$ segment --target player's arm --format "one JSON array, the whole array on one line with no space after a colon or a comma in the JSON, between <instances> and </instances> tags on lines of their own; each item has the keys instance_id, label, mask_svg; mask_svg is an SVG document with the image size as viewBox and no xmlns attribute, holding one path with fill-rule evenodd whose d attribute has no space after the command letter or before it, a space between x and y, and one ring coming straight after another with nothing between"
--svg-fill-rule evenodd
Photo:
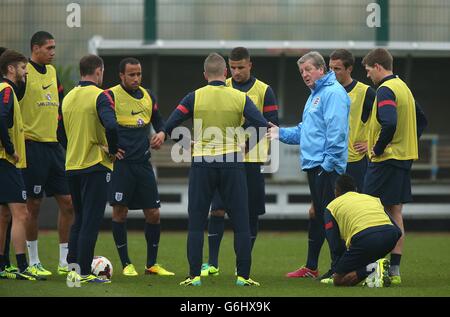
<instances>
[{"instance_id":1,"label":"player's arm","mask_svg":"<svg viewBox=\"0 0 450 317\"><path fill-rule=\"evenodd\" d=\"M148 92L152 100L153 107L152 110L151 122L154 129L157 133L160 132L165 132L164 128L165 124L165 123L161 114L159 110L159 108L156 97L149 91Z\"/></svg>"},{"instance_id":2,"label":"player's arm","mask_svg":"<svg viewBox=\"0 0 450 317\"><path fill-rule=\"evenodd\" d=\"M7 87L0 92L0 139L1 143L5 150L8 155L13 155L15 151L13 143L11 141L8 131L8 129L12 128L13 124L14 106L14 100L11 87Z\"/></svg>"},{"instance_id":3,"label":"player's arm","mask_svg":"<svg viewBox=\"0 0 450 317\"><path fill-rule=\"evenodd\" d=\"M366 123L368 120L370 116L376 96L376 90L369 86L366 92L363 104L363 109L361 117L362 122Z\"/></svg>"},{"instance_id":4,"label":"player's arm","mask_svg":"<svg viewBox=\"0 0 450 317\"><path fill-rule=\"evenodd\" d=\"M348 142L347 138L348 132L348 117L350 102L348 95L344 92L340 93L335 92L328 95L325 101L324 110L324 119L326 127L326 133L325 131L326 141L324 151L324 160L321 166L326 172L331 172L342 160L342 153L348 151Z\"/></svg>"},{"instance_id":5,"label":"player's arm","mask_svg":"<svg viewBox=\"0 0 450 317\"><path fill-rule=\"evenodd\" d=\"M118 142L117 121L115 111L115 106L113 97L110 90L106 90L99 95L97 99L96 104L97 113L101 123L105 129L106 138L108 143L108 150L109 154L115 155L118 151Z\"/></svg>"},{"instance_id":6,"label":"player's arm","mask_svg":"<svg viewBox=\"0 0 450 317\"><path fill-rule=\"evenodd\" d=\"M62 102L60 102L60 106L58 108L58 118L57 137L58 141L64 149L67 149L67 136L65 130L62 112Z\"/></svg>"},{"instance_id":7,"label":"player's arm","mask_svg":"<svg viewBox=\"0 0 450 317\"><path fill-rule=\"evenodd\" d=\"M264 98L263 115L266 120L272 123L277 126L279 125L278 110L279 109L277 100L275 95L271 87L269 86L266 91Z\"/></svg>"},{"instance_id":8,"label":"player's arm","mask_svg":"<svg viewBox=\"0 0 450 317\"><path fill-rule=\"evenodd\" d=\"M152 110L151 122L153 127L156 132L156 134L152 136L151 140L150 141L150 145L152 149L159 149L160 147L164 142L166 137L164 127L165 123L160 113L157 101L155 96L149 91L148 92L152 100L152 104L153 106L151 112Z\"/></svg>"},{"instance_id":9,"label":"player's arm","mask_svg":"<svg viewBox=\"0 0 450 317\"><path fill-rule=\"evenodd\" d=\"M195 94L196 93L192 92L185 96L169 117L166 123L164 128L168 136L171 138L172 132L178 126L183 122L187 120L193 116L193 112L195 99ZM181 138L177 140L174 141L179 141Z\"/></svg>"},{"instance_id":10,"label":"player's arm","mask_svg":"<svg viewBox=\"0 0 450 317\"><path fill-rule=\"evenodd\" d=\"M262 113L258 110L256 106L250 98L246 95L246 103L244 107L244 116L245 120L244 129L251 126L256 128L263 127L268 127L268 121ZM245 151L248 152L259 142L266 136L266 130L264 133L260 133L259 129L256 130L256 134L254 129L250 129L252 130L247 130L247 137L245 141Z\"/></svg>"},{"instance_id":11,"label":"player's arm","mask_svg":"<svg viewBox=\"0 0 450 317\"><path fill-rule=\"evenodd\" d=\"M429 123L428 122L424 113L421 107L417 101L415 103L416 118L417 126L417 132L418 140Z\"/></svg>"},{"instance_id":12,"label":"player's arm","mask_svg":"<svg viewBox=\"0 0 450 317\"><path fill-rule=\"evenodd\" d=\"M250 125L257 128L262 127L268 127L268 122L257 108L250 98L246 95L246 101L244 106L243 113L244 118L248 121Z\"/></svg>"},{"instance_id":13,"label":"player's arm","mask_svg":"<svg viewBox=\"0 0 450 317\"><path fill-rule=\"evenodd\" d=\"M325 208L324 216L325 230L327 238L331 252L337 256L341 256L345 251L345 242L341 239L338 225L335 219L329 210Z\"/></svg>"},{"instance_id":14,"label":"player's arm","mask_svg":"<svg viewBox=\"0 0 450 317\"><path fill-rule=\"evenodd\" d=\"M377 95L377 119L381 126L381 131L378 139L374 146L372 150L375 156L381 155L384 151L386 147L392 140L396 130L397 124L397 105L395 99L395 95L392 90L387 87L382 87L378 88Z\"/></svg>"},{"instance_id":15,"label":"player's arm","mask_svg":"<svg viewBox=\"0 0 450 317\"><path fill-rule=\"evenodd\" d=\"M263 111L263 117L269 122L271 122L277 126L279 125L278 118L278 107L276 98L274 93L270 86L266 89L266 91L264 96ZM251 125L248 120L245 120L243 127L245 129Z\"/></svg>"},{"instance_id":16,"label":"player's arm","mask_svg":"<svg viewBox=\"0 0 450 317\"><path fill-rule=\"evenodd\" d=\"M302 126L302 122L300 122L297 126L293 127L281 128L279 130L279 140L283 143L287 144L296 145L300 144L300 135Z\"/></svg>"},{"instance_id":17,"label":"player's arm","mask_svg":"<svg viewBox=\"0 0 450 317\"><path fill-rule=\"evenodd\" d=\"M278 109L278 105L276 97L271 87L269 86L266 90L264 98L263 109L263 115L266 120L274 125L278 127L279 126ZM258 141L264 137L264 135L259 135L258 133Z\"/></svg>"},{"instance_id":18,"label":"player's arm","mask_svg":"<svg viewBox=\"0 0 450 317\"><path fill-rule=\"evenodd\" d=\"M368 87L366 91L364 99L362 112L361 117L361 121L365 124L368 120L372 111L374 101L375 101L376 96L376 92L372 87ZM353 144L354 149L359 153L367 153L368 151L368 145L367 140L363 141L358 141Z\"/></svg>"},{"instance_id":19,"label":"player's arm","mask_svg":"<svg viewBox=\"0 0 450 317\"><path fill-rule=\"evenodd\" d=\"M63 86L59 80L58 76L57 79L57 86L58 90L59 104L62 105L62 103L64 96L64 90Z\"/></svg>"}]
</instances>

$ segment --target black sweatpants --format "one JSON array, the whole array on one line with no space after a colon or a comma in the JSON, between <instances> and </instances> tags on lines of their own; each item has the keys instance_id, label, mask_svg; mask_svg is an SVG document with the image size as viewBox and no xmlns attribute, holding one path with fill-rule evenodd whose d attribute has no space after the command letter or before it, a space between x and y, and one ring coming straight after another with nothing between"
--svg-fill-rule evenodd
<instances>
[{"instance_id":1,"label":"black sweatpants","mask_svg":"<svg viewBox=\"0 0 450 317\"><path fill-rule=\"evenodd\" d=\"M75 213L75 218L70 233L69 242L68 263L77 263L80 267L80 275L87 275L91 273L91 266L94 255L95 246L97 239L99 230L104 214L107 200L108 184L111 176L111 172L101 171L68 176L68 182Z\"/></svg>"},{"instance_id":2,"label":"black sweatpants","mask_svg":"<svg viewBox=\"0 0 450 317\"><path fill-rule=\"evenodd\" d=\"M251 263L251 252L248 203L248 194L245 170L242 163L221 163L223 164L211 163L209 166L207 163L195 164L194 162L190 170L188 197L189 195L188 210L189 220L188 231L187 252L191 276L199 276L201 270L203 245L204 241L204 232L207 222L210 205L214 192L218 190L232 223L234 232L234 247L236 255L236 259L237 275L245 278L249 278Z\"/></svg>"},{"instance_id":3,"label":"black sweatpants","mask_svg":"<svg viewBox=\"0 0 450 317\"><path fill-rule=\"evenodd\" d=\"M326 207L335 197L334 191L335 183L338 175L335 171L329 172L324 171L320 166L307 171L308 181L310 189L311 195L315 210L315 217L309 220L308 237L308 257L306 267L316 271L318 266L318 262L321 248L325 239L324 216L324 211ZM334 260L335 256L331 254L332 261Z\"/></svg>"}]
</instances>

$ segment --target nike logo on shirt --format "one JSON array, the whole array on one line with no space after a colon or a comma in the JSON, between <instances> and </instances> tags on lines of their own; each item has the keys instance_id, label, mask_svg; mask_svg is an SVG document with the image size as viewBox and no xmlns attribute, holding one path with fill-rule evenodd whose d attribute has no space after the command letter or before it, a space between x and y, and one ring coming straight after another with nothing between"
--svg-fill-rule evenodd
<instances>
[{"instance_id":1,"label":"nike logo on shirt","mask_svg":"<svg viewBox=\"0 0 450 317\"><path fill-rule=\"evenodd\" d=\"M42 85L42 89L45 90L50 87L53 83L49 84L51 85L46 86Z\"/></svg>"},{"instance_id":2,"label":"nike logo on shirt","mask_svg":"<svg viewBox=\"0 0 450 317\"><path fill-rule=\"evenodd\" d=\"M135 112L132 110L131 114L134 115L136 115L144 112L144 110L136 112Z\"/></svg>"}]
</instances>

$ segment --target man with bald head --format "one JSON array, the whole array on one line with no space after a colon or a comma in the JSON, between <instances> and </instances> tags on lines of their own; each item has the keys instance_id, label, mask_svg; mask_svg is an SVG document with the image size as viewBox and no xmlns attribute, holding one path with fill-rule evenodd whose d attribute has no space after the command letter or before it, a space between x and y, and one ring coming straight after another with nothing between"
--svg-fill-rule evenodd
<instances>
[{"instance_id":1,"label":"man with bald head","mask_svg":"<svg viewBox=\"0 0 450 317\"><path fill-rule=\"evenodd\" d=\"M210 205L214 192L218 190L231 219L234 229L237 275L236 285L243 286L260 286L250 278L251 252L247 187L242 148L239 143L240 136L228 133L231 130L235 131L241 127L242 117L246 118L254 127L267 127L268 123L256 106L246 94L238 90L226 86L227 69L224 58L216 53L211 53L204 62L204 76L209 84L186 95L168 119L165 129L169 137L175 128L187 119L192 118L194 122L193 127L194 132L192 156L192 165L190 171L188 197L188 213L189 219L187 249L190 271L189 276L179 285L194 286L201 286L200 276L202 260L203 240L203 232L206 225Z\"/></svg>"}]
</instances>

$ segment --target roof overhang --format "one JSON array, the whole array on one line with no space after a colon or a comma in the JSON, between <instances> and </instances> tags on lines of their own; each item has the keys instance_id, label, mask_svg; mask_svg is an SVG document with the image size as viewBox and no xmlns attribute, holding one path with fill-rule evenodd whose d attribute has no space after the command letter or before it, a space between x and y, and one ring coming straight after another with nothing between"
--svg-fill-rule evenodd
<instances>
[{"instance_id":1,"label":"roof overhang","mask_svg":"<svg viewBox=\"0 0 450 317\"><path fill-rule=\"evenodd\" d=\"M89 52L95 54L104 56L125 55L131 54L136 55L174 55L193 56L206 55L213 51L221 53L226 55L233 47L243 46L247 48L251 51L252 56L300 56L312 50L319 50L323 55L327 55L337 48L342 48L351 50L354 55L358 57L364 56L370 50L377 47L383 47L388 49L394 56L437 57L450 57L450 42L389 42L385 45L377 45L377 43L372 41L238 41L216 40L157 40L152 43L146 43L141 40L109 40L95 35L89 42Z\"/></svg>"}]
</instances>

